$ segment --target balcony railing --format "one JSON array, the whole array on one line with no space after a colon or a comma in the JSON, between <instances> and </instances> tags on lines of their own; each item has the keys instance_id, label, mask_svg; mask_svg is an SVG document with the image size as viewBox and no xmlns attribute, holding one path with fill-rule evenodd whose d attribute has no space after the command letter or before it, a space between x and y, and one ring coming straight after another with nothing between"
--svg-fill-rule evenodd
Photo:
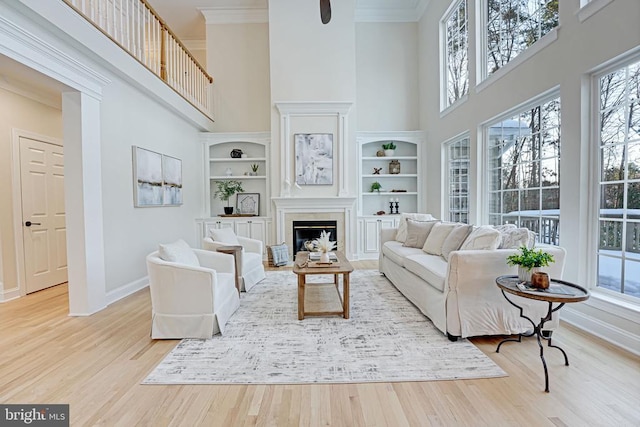
<instances>
[{"instance_id":1,"label":"balcony railing","mask_svg":"<svg viewBox=\"0 0 640 427\"><path fill-rule=\"evenodd\" d=\"M212 117L211 110L210 90L213 80L164 22L145 0L62 0L112 40L165 82L185 99L210 118Z\"/></svg>"}]
</instances>

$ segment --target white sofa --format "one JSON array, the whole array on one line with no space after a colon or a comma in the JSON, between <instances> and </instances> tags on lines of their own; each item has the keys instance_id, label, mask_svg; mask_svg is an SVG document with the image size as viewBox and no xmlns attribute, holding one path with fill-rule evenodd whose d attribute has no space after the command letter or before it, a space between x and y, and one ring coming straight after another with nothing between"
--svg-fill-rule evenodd
<instances>
[{"instance_id":1,"label":"white sofa","mask_svg":"<svg viewBox=\"0 0 640 427\"><path fill-rule=\"evenodd\" d=\"M380 242L379 269L394 285L398 290L430 319L434 325L452 340L462 337L489 335L507 335L524 333L533 329L531 323L519 316L519 311L507 301L494 281L499 275L517 274L517 267L507 265L506 257L519 251L515 249L471 250L456 250L450 253L447 261L441 256L426 253L420 248L403 246L402 242L396 240L397 229L381 229ZM508 295L517 303L526 309L524 313L536 323L547 314L548 303ZM545 250L554 256L555 262L543 269L553 278L562 278L565 256L564 248L544 245ZM558 317L555 312L553 320L545 325L544 330L551 331L558 326Z\"/></svg>"}]
</instances>

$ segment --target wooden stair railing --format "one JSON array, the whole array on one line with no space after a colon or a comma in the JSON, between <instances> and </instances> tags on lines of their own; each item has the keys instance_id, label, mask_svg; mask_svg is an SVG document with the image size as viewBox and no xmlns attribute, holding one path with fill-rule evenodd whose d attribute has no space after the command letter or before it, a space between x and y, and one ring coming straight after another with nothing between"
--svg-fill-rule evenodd
<instances>
[{"instance_id":1,"label":"wooden stair railing","mask_svg":"<svg viewBox=\"0 0 640 427\"><path fill-rule=\"evenodd\" d=\"M166 83L186 100L208 117L212 119L210 92L213 79L205 70L153 9L145 0L62 0L69 6L86 19L113 41Z\"/></svg>"}]
</instances>

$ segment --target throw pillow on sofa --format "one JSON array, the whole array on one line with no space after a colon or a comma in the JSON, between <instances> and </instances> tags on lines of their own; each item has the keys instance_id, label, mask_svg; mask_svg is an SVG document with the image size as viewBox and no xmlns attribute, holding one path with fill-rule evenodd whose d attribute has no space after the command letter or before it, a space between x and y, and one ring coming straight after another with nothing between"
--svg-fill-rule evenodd
<instances>
[{"instance_id":1,"label":"throw pillow on sofa","mask_svg":"<svg viewBox=\"0 0 640 427\"><path fill-rule=\"evenodd\" d=\"M159 245L159 256L162 260L196 267L200 266L198 258L191 248L184 240L181 239L173 243Z\"/></svg>"},{"instance_id":2,"label":"throw pillow on sofa","mask_svg":"<svg viewBox=\"0 0 640 427\"><path fill-rule=\"evenodd\" d=\"M428 221L418 221L408 218L406 222L407 222L407 236L403 246L408 247L419 248L419 249L423 248L424 244L434 225L439 222L438 220Z\"/></svg>"},{"instance_id":3,"label":"throw pillow on sofa","mask_svg":"<svg viewBox=\"0 0 640 427\"><path fill-rule=\"evenodd\" d=\"M444 258L448 261L450 253L454 251L458 250L465 241L473 229L473 225L466 225L460 224L455 227L449 234L443 242L441 251Z\"/></svg>"},{"instance_id":4,"label":"throw pillow on sofa","mask_svg":"<svg viewBox=\"0 0 640 427\"><path fill-rule=\"evenodd\" d=\"M474 229L460 247L460 250L497 250L501 242L501 233L496 229L490 226L481 226Z\"/></svg>"},{"instance_id":5,"label":"throw pillow on sofa","mask_svg":"<svg viewBox=\"0 0 640 427\"><path fill-rule=\"evenodd\" d=\"M508 228L501 231L501 242L499 248L502 249L516 249L525 246L532 249L535 245L535 234L526 228Z\"/></svg>"},{"instance_id":6,"label":"throw pillow on sofa","mask_svg":"<svg viewBox=\"0 0 640 427\"><path fill-rule=\"evenodd\" d=\"M396 241L404 243L407 237L407 219L411 219L419 221L428 221L436 219L430 214L416 213L402 213L400 217L398 228L395 239Z\"/></svg>"},{"instance_id":7,"label":"throw pillow on sofa","mask_svg":"<svg viewBox=\"0 0 640 427\"><path fill-rule=\"evenodd\" d=\"M427 238L423 247L423 251L429 254L436 255L442 255L442 247L444 242L448 236L459 224L454 223L445 222L435 223L432 229Z\"/></svg>"},{"instance_id":8,"label":"throw pillow on sofa","mask_svg":"<svg viewBox=\"0 0 640 427\"><path fill-rule=\"evenodd\" d=\"M222 243L230 245L240 245L236 235L232 229L227 227L225 227L218 229L209 229L210 237L216 242Z\"/></svg>"}]
</instances>

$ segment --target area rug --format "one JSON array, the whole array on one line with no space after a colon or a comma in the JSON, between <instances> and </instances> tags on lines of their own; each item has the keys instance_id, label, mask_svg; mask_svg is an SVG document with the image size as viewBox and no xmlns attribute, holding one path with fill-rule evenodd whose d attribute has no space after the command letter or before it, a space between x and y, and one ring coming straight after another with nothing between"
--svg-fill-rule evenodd
<instances>
[{"instance_id":1,"label":"area rug","mask_svg":"<svg viewBox=\"0 0 640 427\"><path fill-rule=\"evenodd\" d=\"M267 278L241 297L241 305L226 325L225 333L206 340L183 339L148 376L142 384L261 384L340 383L420 381L487 378L506 376L505 372L468 340L450 341L380 273L374 270L356 270L351 275L351 291L350 318L332 317L309 317L300 322L297 317L297 283L295 273L288 271L267 272ZM313 276L319 279L332 276Z\"/></svg>"}]
</instances>

